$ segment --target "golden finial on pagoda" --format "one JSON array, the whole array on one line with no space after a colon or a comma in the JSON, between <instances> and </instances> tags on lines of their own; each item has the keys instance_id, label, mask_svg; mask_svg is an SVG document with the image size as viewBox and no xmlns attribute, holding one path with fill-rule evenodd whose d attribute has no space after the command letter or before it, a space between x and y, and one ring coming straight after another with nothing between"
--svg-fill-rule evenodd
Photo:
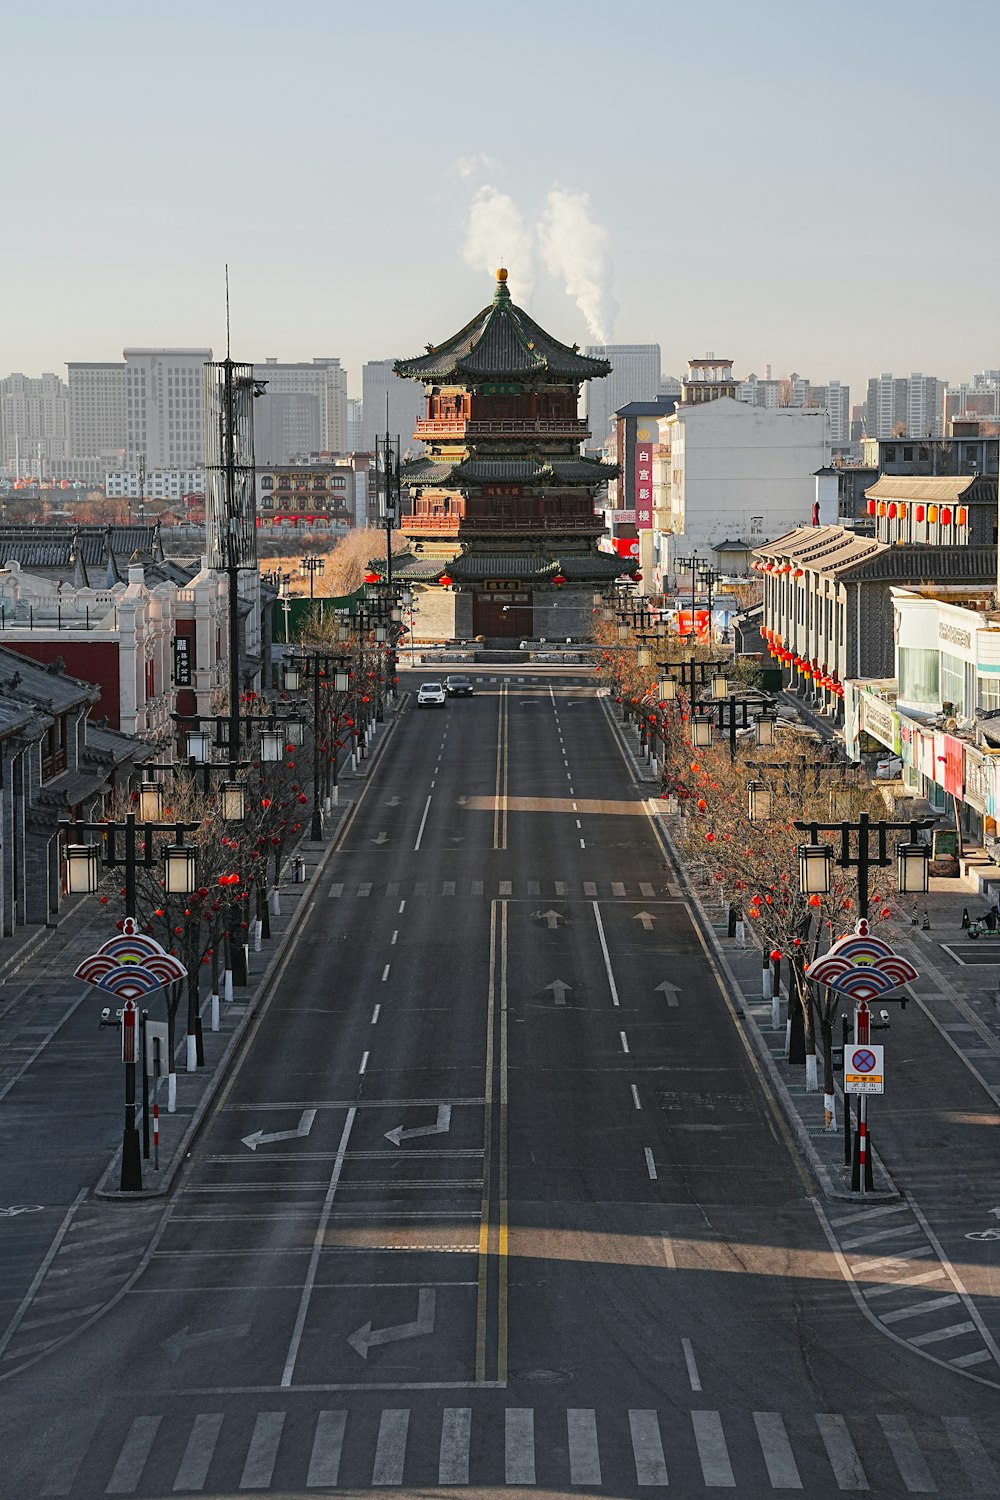
<instances>
[{"instance_id":1,"label":"golden finial on pagoda","mask_svg":"<svg viewBox=\"0 0 1000 1500\"><path fill-rule=\"evenodd\" d=\"M508 276L507 268L501 267L496 270L496 280L501 284L506 283Z\"/></svg>"}]
</instances>

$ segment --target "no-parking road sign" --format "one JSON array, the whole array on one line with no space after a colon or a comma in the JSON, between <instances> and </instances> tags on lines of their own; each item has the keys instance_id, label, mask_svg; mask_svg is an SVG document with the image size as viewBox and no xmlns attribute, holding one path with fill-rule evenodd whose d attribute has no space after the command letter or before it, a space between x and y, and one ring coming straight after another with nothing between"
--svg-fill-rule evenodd
<instances>
[{"instance_id":1,"label":"no-parking road sign","mask_svg":"<svg viewBox=\"0 0 1000 1500\"><path fill-rule=\"evenodd\" d=\"M850 1047L845 1050L845 1062L844 1085L845 1093L860 1094L880 1094L884 1092L883 1046L865 1044Z\"/></svg>"}]
</instances>

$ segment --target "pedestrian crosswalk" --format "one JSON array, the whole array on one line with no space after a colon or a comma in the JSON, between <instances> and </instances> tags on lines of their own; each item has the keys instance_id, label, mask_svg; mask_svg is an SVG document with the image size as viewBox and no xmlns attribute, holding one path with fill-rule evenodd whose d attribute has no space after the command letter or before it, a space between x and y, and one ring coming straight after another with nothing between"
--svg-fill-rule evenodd
<instances>
[{"instance_id":1,"label":"pedestrian crosswalk","mask_svg":"<svg viewBox=\"0 0 1000 1500\"><path fill-rule=\"evenodd\" d=\"M995 1374L998 1364L997 1347L956 1273L938 1257L937 1248L912 1204L907 1202L856 1208L828 1220L829 1228L871 1315L896 1337L916 1349L960 1370L984 1372L987 1365Z\"/></svg>"},{"instance_id":2,"label":"pedestrian crosswalk","mask_svg":"<svg viewBox=\"0 0 1000 1500\"><path fill-rule=\"evenodd\" d=\"M284 1409L274 1404L252 1415L207 1411L185 1416L143 1413L111 1432L114 1421L93 1432L85 1449L76 1455L61 1453L38 1493L43 1499L182 1493L275 1492L433 1486L584 1488L628 1495L670 1485L681 1494L746 1486L821 1493L869 1491L884 1496L936 1493L949 1496L1000 1494L995 1430L980 1432L970 1417L946 1415L923 1423L919 1431L900 1413L798 1413L660 1409L540 1408L496 1405L366 1409Z\"/></svg>"},{"instance_id":3,"label":"pedestrian crosswalk","mask_svg":"<svg viewBox=\"0 0 1000 1500\"><path fill-rule=\"evenodd\" d=\"M569 881L527 878L520 880L444 880L437 882L422 880L381 882L332 880L325 891L328 899L347 900L473 897L488 900L498 899L643 900L676 899L676 888L664 879L656 881Z\"/></svg>"}]
</instances>

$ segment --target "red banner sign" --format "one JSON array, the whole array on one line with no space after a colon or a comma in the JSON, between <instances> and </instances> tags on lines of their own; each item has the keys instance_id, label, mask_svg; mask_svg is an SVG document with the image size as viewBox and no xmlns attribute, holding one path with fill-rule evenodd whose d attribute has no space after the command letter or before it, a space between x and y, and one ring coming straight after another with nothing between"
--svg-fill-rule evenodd
<instances>
[{"instance_id":1,"label":"red banner sign","mask_svg":"<svg viewBox=\"0 0 1000 1500\"><path fill-rule=\"evenodd\" d=\"M636 445L634 452L635 472L634 490L636 522L636 529L651 529L653 508L652 463L652 443L642 443Z\"/></svg>"}]
</instances>

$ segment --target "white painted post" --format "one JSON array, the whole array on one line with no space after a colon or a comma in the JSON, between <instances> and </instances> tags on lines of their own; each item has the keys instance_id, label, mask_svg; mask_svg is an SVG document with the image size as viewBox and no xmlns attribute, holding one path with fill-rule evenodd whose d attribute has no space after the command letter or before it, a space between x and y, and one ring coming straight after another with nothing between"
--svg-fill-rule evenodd
<instances>
[{"instance_id":1,"label":"white painted post","mask_svg":"<svg viewBox=\"0 0 1000 1500\"><path fill-rule=\"evenodd\" d=\"M177 1074L172 1068L168 1075L167 1112L173 1114L176 1110L177 1086Z\"/></svg>"},{"instance_id":2,"label":"white painted post","mask_svg":"<svg viewBox=\"0 0 1000 1500\"><path fill-rule=\"evenodd\" d=\"M280 916L280 894L279 889L276 885L270 892L270 910L272 916Z\"/></svg>"},{"instance_id":3,"label":"white painted post","mask_svg":"<svg viewBox=\"0 0 1000 1500\"><path fill-rule=\"evenodd\" d=\"M259 919L255 919L252 925L253 943L253 948L254 952L260 952L262 939L262 921Z\"/></svg>"},{"instance_id":4,"label":"white painted post","mask_svg":"<svg viewBox=\"0 0 1000 1500\"><path fill-rule=\"evenodd\" d=\"M782 997L781 999L780 989L777 993L772 995L772 1017L771 1021L772 1029L776 1031L780 1029L782 1018Z\"/></svg>"},{"instance_id":5,"label":"white painted post","mask_svg":"<svg viewBox=\"0 0 1000 1500\"><path fill-rule=\"evenodd\" d=\"M211 1019L210 1024L212 1032L218 1032L220 1028L220 998L218 993L213 992L210 997L210 1013Z\"/></svg>"},{"instance_id":6,"label":"white painted post","mask_svg":"<svg viewBox=\"0 0 1000 1500\"><path fill-rule=\"evenodd\" d=\"M186 1068L189 1073L197 1070L197 1049L196 1036L189 1034L186 1038Z\"/></svg>"},{"instance_id":7,"label":"white painted post","mask_svg":"<svg viewBox=\"0 0 1000 1500\"><path fill-rule=\"evenodd\" d=\"M784 1053L786 1057L790 1056L791 1024L790 1015L786 1020L785 1036Z\"/></svg>"},{"instance_id":8,"label":"white painted post","mask_svg":"<svg viewBox=\"0 0 1000 1500\"><path fill-rule=\"evenodd\" d=\"M339 785L335 785L331 790L331 794L330 801L333 807L339 806Z\"/></svg>"},{"instance_id":9,"label":"white painted post","mask_svg":"<svg viewBox=\"0 0 1000 1500\"><path fill-rule=\"evenodd\" d=\"M824 1093L824 1117L825 1129L829 1132L836 1132L838 1128L836 1117L836 1096L832 1093Z\"/></svg>"},{"instance_id":10,"label":"white painted post","mask_svg":"<svg viewBox=\"0 0 1000 1500\"><path fill-rule=\"evenodd\" d=\"M762 972L762 995L764 999L772 999L773 995L772 973L769 962L765 956L763 961Z\"/></svg>"},{"instance_id":11,"label":"white painted post","mask_svg":"<svg viewBox=\"0 0 1000 1500\"><path fill-rule=\"evenodd\" d=\"M231 969L224 970L223 987L223 998L226 1003L231 1003L234 997L233 992L233 973Z\"/></svg>"},{"instance_id":12,"label":"white painted post","mask_svg":"<svg viewBox=\"0 0 1000 1500\"><path fill-rule=\"evenodd\" d=\"M818 1078L818 1062L816 1053L815 1051L806 1053L806 1092L813 1092L817 1091L819 1087Z\"/></svg>"},{"instance_id":13,"label":"white painted post","mask_svg":"<svg viewBox=\"0 0 1000 1500\"><path fill-rule=\"evenodd\" d=\"M736 924L735 939L736 943L742 948L745 944L745 924L742 919L738 919Z\"/></svg>"}]
</instances>

